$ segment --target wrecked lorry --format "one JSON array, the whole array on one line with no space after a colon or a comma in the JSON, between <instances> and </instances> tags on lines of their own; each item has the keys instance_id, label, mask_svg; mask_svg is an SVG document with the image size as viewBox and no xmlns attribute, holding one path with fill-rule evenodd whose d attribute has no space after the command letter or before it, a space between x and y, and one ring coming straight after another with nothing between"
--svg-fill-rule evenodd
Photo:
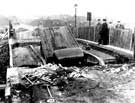
<instances>
[{"instance_id":1,"label":"wrecked lorry","mask_svg":"<svg viewBox=\"0 0 135 103\"><path fill-rule=\"evenodd\" d=\"M97 64L104 65L104 61L100 60L97 56L89 53L83 50L79 45L74 38L72 33L69 28L64 26L62 27L51 27L53 28L46 27L48 28L41 27L35 28L31 31L15 32L15 31L11 25L10 24L9 31L9 36L8 40L9 48L10 66L7 70L6 82L5 93L5 99L7 103L11 102L15 102L34 103L44 103L48 102L52 103L56 102L56 101L52 95L52 87L54 87L60 90L60 91L64 91L64 87L70 82L75 80L74 79L79 77L83 77L87 78L80 71L77 67L88 66ZM67 67L62 67L65 66ZM73 67L76 66L75 68Z\"/></svg>"},{"instance_id":2,"label":"wrecked lorry","mask_svg":"<svg viewBox=\"0 0 135 103\"><path fill-rule=\"evenodd\" d=\"M60 98L64 98L66 95L70 95L74 94L74 88L77 88L79 90L86 91L99 85L99 81L98 77L94 75L97 80L92 80L90 75L93 77L93 74L87 75L87 71L80 71L87 66L100 65L104 66L108 61L112 61L116 60L112 56L102 52L96 50L88 46L83 47L83 42L81 46L75 39L71 31L67 26L53 27L47 27L45 28L41 26L39 27L29 29L23 29L15 30L10 24L9 29L8 41L9 49L9 56L10 58L9 67L7 70L6 84L5 91L5 98L7 103L11 102L16 103L14 102L20 103L18 102L27 103L45 103L47 102L52 103L56 102L59 103L63 103L65 102L60 102ZM101 58L105 56L105 59ZM90 84L88 80L91 80ZM71 92L68 91L73 91Z\"/></svg>"},{"instance_id":3,"label":"wrecked lorry","mask_svg":"<svg viewBox=\"0 0 135 103\"><path fill-rule=\"evenodd\" d=\"M79 46L81 45L78 44L73 36L73 35L68 27L62 26L64 27L57 27L47 28L39 27L41 28L36 28L32 31L21 32L17 34L16 32L16 39L12 39L13 41L14 42L12 48L13 46L13 57L12 57L14 60L13 65L17 66L26 65L35 65L39 64L39 65L48 63L52 63L65 65L67 66L69 61L69 66L72 65L76 65L78 66L80 62L81 65L87 62L87 58L89 57L89 64L95 63L96 64L104 65L103 61L99 59L96 55L88 53ZM23 58L25 54L26 54L28 58L29 59ZM35 58L36 62L32 60L31 56L34 58ZM30 63L27 60L31 60ZM34 64L29 64L31 63L36 63ZM20 52L20 51L24 51L25 52ZM74 62L70 62L71 61L76 61ZM76 64L71 64L74 63ZM22 58L23 60L21 60ZM23 59L27 59L25 60ZM28 53L29 52L31 53ZM22 62L19 62L20 61Z\"/></svg>"}]
</instances>

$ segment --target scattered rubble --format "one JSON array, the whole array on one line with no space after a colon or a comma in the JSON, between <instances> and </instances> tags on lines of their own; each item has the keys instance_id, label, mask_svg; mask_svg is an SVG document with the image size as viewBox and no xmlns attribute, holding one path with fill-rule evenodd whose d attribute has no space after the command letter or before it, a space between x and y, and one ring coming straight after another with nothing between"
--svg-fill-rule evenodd
<instances>
[{"instance_id":1,"label":"scattered rubble","mask_svg":"<svg viewBox=\"0 0 135 103\"><path fill-rule=\"evenodd\" d=\"M17 84L13 83L13 85L14 89L21 90L22 99L24 100L31 101L47 100L51 98L53 98L58 102L56 103L132 103L134 102L130 102L131 98L132 97L127 96L130 91L131 93L131 89L135 90L134 85L135 85L134 81L135 75L134 77L135 71L134 64L114 65L115 66L109 65L107 65L103 67L102 66L84 67L63 67L60 65L47 64L38 68L32 68L34 69L26 68L16 68L19 73L20 82ZM47 88L49 88L52 97L50 97L50 95ZM133 98L133 96L134 91L131 95ZM27 103L26 101L23 103Z\"/></svg>"}]
</instances>

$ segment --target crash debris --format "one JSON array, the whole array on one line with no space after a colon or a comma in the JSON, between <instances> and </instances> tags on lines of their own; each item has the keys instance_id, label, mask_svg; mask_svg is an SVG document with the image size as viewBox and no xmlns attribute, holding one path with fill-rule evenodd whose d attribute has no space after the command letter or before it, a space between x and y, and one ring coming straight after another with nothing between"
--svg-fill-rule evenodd
<instances>
[{"instance_id":1,"label":"crash debris","mask_svg":"<svg viewBox=\"0 0 135 103\"><path fill-rule=\"evenodd\" d=\"M8 82L11 86L13 91L12 92L16 92L14 91L18 90L21 92L27 91L28 90L30 92L26 93L26 94L30 96L29 99L33 99L31 96L31 92L34 97L34 101L44 100L46 99L42 97L55 98L56 100L60 98L63 98L63 96L72 96L76 94L79 94L85 91L90 91L88 90L96 88L96 86L99 86L100 82L100 78L97 74L93 73L96 71L94 71L90 73L84 72L81 68L75 67L64 67L60 65L58 65L48 64L37 68L32 68L32 69L27 67L19 68L20 67L12 68L8 69L7 72L8 77L7 78ZM37 93L39 92L43 92L44 90L47 91L46 95L48 95L49 96L37 95L38 94L45 94L43 93ZM35 95L37 99L35 100ZM40 90L43 89L43 91ZM24 93L19 93L22 94ZM16 93L12 93L14 94ZM38 96L40 97L37 97Z\"/></svg>"}]
</instances>

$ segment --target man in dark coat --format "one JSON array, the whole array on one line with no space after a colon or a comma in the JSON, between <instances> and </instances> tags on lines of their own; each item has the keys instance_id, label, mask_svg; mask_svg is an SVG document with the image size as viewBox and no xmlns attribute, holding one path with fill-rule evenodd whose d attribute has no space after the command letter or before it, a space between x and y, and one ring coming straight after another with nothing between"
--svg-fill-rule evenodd
<instances>
[{"instance_id":1,"label":"man in dark coat","mask_svg":"<svg viewBox=\"0 0 135 103\"><path fill-rule=\"evenodd\" d=\"M99 18L97 21L97 24L95 28L95 41L97 42L98 41L99 43L100 35L101 34L99 34L101 30L101 25L102 27L101 20Z\"/></svg>"},{"instance_id":2,"label":"man in dark coat","mask_svg":"<svg viewBox=\"0 0 135 103\"><path fill-rule=\"evenodd\" d=\"M105 18L104 20L103 18L103 23L99 34L100 34L99 44L108 45L109 41L109 30L108 25Z\"/></svg>"}]
</instances>

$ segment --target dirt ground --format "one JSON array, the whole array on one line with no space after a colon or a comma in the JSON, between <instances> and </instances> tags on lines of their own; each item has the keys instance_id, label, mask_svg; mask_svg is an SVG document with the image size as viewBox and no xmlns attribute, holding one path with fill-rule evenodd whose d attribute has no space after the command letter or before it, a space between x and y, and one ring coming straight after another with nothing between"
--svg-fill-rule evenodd
<instances>
[{"instance_id":1,"label":"dirt ground","mask_svg":"<svg viewBox=\"0 0 135 103\"><path fill-rule=\"evenodd\" d=\"M122 64L120 65L109 65L104 67L98 66L90 67L86 67L80 68L82 73L84 77L87 77L88 79L81 78L81 77L76 79L70 80L68 83L68 85L64 85L64 86L61 91L57 86L52 86L51 89L52 96L56 99L57 102L55 103L135 103L135 64ZM47 92L48 91L41 89L43 88L38 87L39 88L35 90L39 91L34 93L37 95L38 94L43 94ZM42 95L41 98L43 97L44 99L44 95ZM27 103L25 102L27 101L23 102L21 103Z\"/></svg>"},{"instance_id":2,"label":"dirt ground","mask_svg":"<svg viewBox=\"0 0 135 103\"><path fill-rule=\"evenodd\" d=\"M135 103L135 79L135 65L131 64L125 64L123 65L117 65L102 67L87 67L82 70L85 71L89 74L86 76L91 75L89 80L87 81L77 80L79 81L73 81L66 87L65 88L64 92L60 93L58 92L57 96L54 96L59 98L57 98L59 102L57 103ZM55 90L55 94L57 93ZM101 70L96 70L99 69ZM95 70L92 70L93 69Z\"/></svg>"},{"instance_id":3,"label":"dirt ground","mask_svg":"<svg viewBox=\"0 0 135 103\"><path fill-rule=\"evenodd\" d=\"M90 67L86 67L80 68L80 72L82 72L83 76L88 78L86 79L82 78L78 78L70 80L69 81L61 90L56 86L52 86L50 90L51 90L52 95L56 100L57 102L55 103L135 103L135 64L119 64L114 65L108 65L104 67L98 66ZM47 92L47 90L43 90L42 87L37 87L35 92L36 96L41 94L40 98L44 98L44 95L42 95L43 94Z\"/></svg>"}]
</instances>

